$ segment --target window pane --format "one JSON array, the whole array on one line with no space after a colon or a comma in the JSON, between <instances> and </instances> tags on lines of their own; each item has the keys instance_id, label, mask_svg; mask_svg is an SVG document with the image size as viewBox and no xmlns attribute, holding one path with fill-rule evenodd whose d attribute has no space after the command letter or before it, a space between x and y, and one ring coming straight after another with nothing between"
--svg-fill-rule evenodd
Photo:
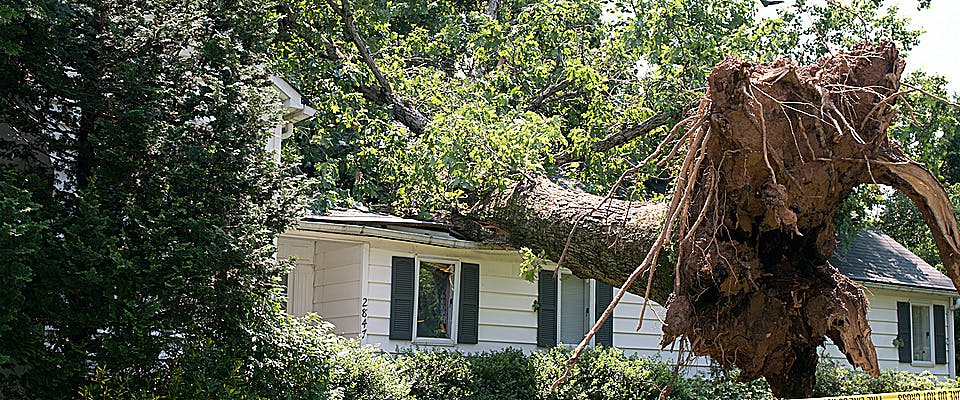
<instances>
[{"instance_id":1,"label":"window pane","mask_svg":"<svg viewBox=\"0 0 960 400\"><path fill-rule=\"evenodd\" d=\"M588 328L587 322L589 302L588 293L588 281L583 280L571 275L567 275L562 278L560 284L560 342L566 344L577 344L581 342Z\"/></svg>"},{"instance_id":2,"label":"window pane","mask_svg":"<svg viewBox=\"0 0 960 400\"><path fill-rule=\"evenodd\" d=\"M420 262L419 271L419 284L417 326L417 337L434 338L449 338L451 310L453 303L453 264L430 262Z\"/></svg>"},{"instance_id":3,"label":"window pane","mask_svg":"<svg viewBox=\"0 0 960 400\"><path fill-rule=\"evenodd\" d=\"M930 307L923 305L912 305L912 327L913 359L916 361L931 361L931 343L930 320Z\"/></svg>"}]
</instances>

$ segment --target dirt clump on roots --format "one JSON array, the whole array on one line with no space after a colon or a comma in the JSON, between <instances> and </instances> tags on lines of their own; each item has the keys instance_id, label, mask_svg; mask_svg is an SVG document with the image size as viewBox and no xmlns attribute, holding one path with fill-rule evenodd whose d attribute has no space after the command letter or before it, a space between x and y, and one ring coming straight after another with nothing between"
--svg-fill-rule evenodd
<instances>
[{"instance_id":1,"label":"dirt clump on roots","mask_svg":"<svg viewBox=\"0 0 960 400\"><path fill-rule=\"evenodd\" d=\"M905 192L918 204L932 229L953 281L958 282L956 221L942 187L927 171L907 158L896 142L885 135L894 115L904 64L892 42L875 44L863 43L848 52L824 58L807 67L781 61L756 65L729 58L717 66L708 78L708 89L695 117L687 121L687 164L678 180L677 235L679 249L674 291L667 303L663 345L685 336L694 355L708 355L725 367L741 368L743 380L764 376L777 396L808 396L814 385L818 348L828 336L854 365L877 377L879 370L866 314L869 305L860 287L828 263L836 245L834 217L857 184L883 183Z\"/></svg>"}]
</instances>

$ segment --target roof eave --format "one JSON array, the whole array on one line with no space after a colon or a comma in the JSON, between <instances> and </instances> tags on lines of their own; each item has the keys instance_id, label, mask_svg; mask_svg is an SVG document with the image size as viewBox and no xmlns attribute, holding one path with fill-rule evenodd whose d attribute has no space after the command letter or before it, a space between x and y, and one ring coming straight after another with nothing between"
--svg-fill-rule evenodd
<instances>
[{"instance_id":1,"label":"roof eave","mask_svg":"<svg viewBox=\"0 0 960 400\"><path fill-rule=\"evenodd\" d=\"M309 232L315 232L385 239L457 249L480 250L493 250L504 251L509 249L502 246L491 244L458 239L432 236L414 232L408 232L392 229L382 228L366 225L360 225L301 220L294 231Z\"/></svg>"},{"instance_id":2,"label":"roof eave","mask_svg":"<svg viewBox=\"0 0 960 400\"><path fill-rule=\"evenodd\" d=\"M858 283L866 287L881 289L900 291L923 294L953 297L960 297L957 291L953 289L937 288L923 287L911 285L899 284L895 284L884 282L880 282L856 278L850 278Z\"/></svg>"}]
</instances>

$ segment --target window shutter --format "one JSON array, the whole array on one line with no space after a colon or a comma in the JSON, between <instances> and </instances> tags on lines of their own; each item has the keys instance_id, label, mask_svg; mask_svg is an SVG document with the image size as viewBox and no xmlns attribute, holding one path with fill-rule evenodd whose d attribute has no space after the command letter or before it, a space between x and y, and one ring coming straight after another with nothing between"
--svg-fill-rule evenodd
<instances>
[{"instance_id":1,"label":"window shutter","mask_svg":"<svg viewBox=\"0 0 960 400\"><path fill-rule=\"evenodd\" d=\"M415 258L393 256L392 260L390 318L390 331L389 338L393 340L412 340L413 317L415 284Z\"/></svg>"},{"instance_id":2,"label":"window shutter","mask_svg":"<svg viewBox=\"0 0 960 400\"><path fill-rule=\"evenodd\" d=\"M595 302L595 321L599 319L611 302L613 297L613 287L598 281L595 289L596 293ZM601 325L595 337L595 342L597 346L613 347L613 314Z\"/></svg>"},{"instance_id":3,"label":"window shutter","mask_svg":"<svg viewBox=\"0 0 960 400\"><path fill-rule=\"evenodd\" d=\"M460 301L457 343L474 344L478 343L478 325L479 303L479 283L480 275L479 271L480 265L471 263L461 263L460 288Z\"/></svg>"},{"instance_id":4,"label":"window shutter","mask_svg":"<svg viewBox=\"0 0 960 400\"><path fill-rule=\"evenodd\" d=\"M898 334L898 338L901 342L901 346L899 348L899 362L904 363L912 363L912 345L910 311L910 303L906 302L897 302L897 312Z\"/></svg>"},{"instance_id":5,"label":"window shutter","mask_svg":"<svg viewBox=\"0 0 960 400\"><path fill-rule=\"evenodd\" d=\"M945 307L941 305L933 305L934 331L935 364L947 364L946 349L946 334L945 311Z\"/></svg>"},{"instance_id":6,"label":"window shutter","mask_svg":"<svg viewBox=\"0 0 960 400\"><path fill-rule=\"evenodd\" d=\"M554 277L554 271L548 270L541 270L538 278L538 299L539 307L538 316L537 345L543 347L551 347L557 345L557 283Z\"/></svg>"}]
</instances>

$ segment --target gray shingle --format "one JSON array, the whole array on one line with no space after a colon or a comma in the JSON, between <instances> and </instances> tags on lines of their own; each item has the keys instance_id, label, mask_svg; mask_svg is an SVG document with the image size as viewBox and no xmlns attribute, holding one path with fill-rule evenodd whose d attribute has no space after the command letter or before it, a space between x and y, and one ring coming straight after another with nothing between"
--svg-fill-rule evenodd
<instances>
[{"instance_id":1,"label":"gray shingle","mask_svg":"<svg viewBox=\"0 0 960 400\"><path fill-rule=\"evenodd\" d=\"M949 278L888 236L877 230L870 229L860 232L850 244L849 248L845 253L838 248L830 263L839 269L841 273L855 280L902 286L955 291L956 289Z\"/></svg>"}]
</instances>

